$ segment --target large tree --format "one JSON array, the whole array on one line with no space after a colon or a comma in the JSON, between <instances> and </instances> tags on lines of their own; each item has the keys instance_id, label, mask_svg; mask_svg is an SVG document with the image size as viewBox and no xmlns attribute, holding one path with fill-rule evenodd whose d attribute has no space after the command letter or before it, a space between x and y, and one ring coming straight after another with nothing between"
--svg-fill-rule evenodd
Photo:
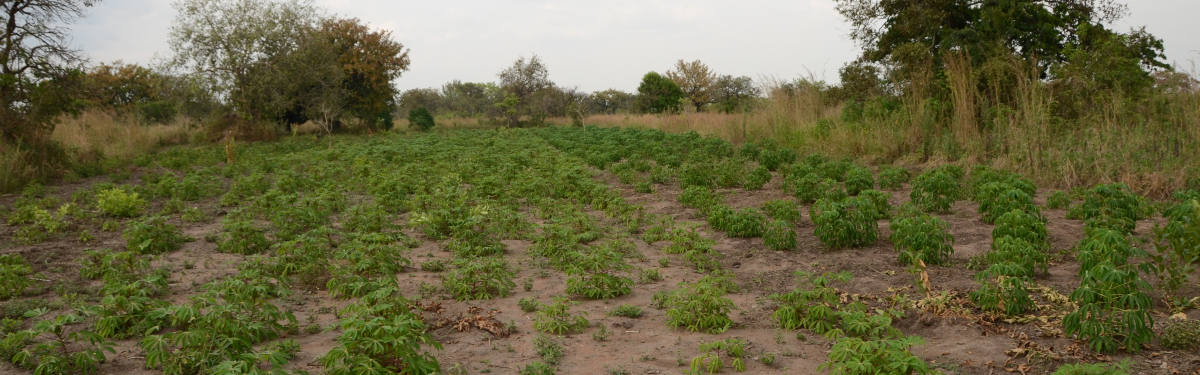
<instances>
[{"instance_id":1,"label":"large tree","mask_svg":"<svg viewBox=\"0 0 1200 375\"><path fill-rule=\"evenodd\" d=\"M347 95L347 109L359 118L372 120L376 126L387 128L392 126L392 113L395 108L395 98L398 93L392 82L408 70L410 62L407 51L402 44L393 40L390 31L382 30L375 30L355 19L326 20L322 25L321 34L330 39L338 57L336 62L342 67L344 78L343 85Z\"/></svg>"},{"instance_id":2,"label":"large tree","mask_svg":"<svg viewBox=\"0 0 1200 375\"><path fill-rule=\"evenodd\" d=\"M99 2L98 0L2 0L0 4L0 15L3 29L0 33L0 142L9 143L21 141L35 142L45 137L53 127L51 119L63 109L64 95L61 84L79 76L71 69L83 61L82 55L70 45L69 29L65 26L84 16L86 9Z\"/></svg>"},{"instance_id":3,"label":"large tree","mask_svg":"<svg viewBox=\"0 0 1200 375\"><path fill-rule=\"evenodd\" d=\"M666 71L666 76L675 82L684 93L697 112L701 110L703 106L713 101L712 90L717 80L716 74L709 70L708 66L697 60L686 62L681 59L677 61L674 70Z\"/></svg>"},{"instance_id":4,"label":"large tree","mask_svg":"<svg viewBox=\"0 0 1200 375\"><path fill-rule=\"evenodd\" d=\"M540 95L544 94L550 89L554 87L554 83L549 79L547 67L536 54L529 58L519 57L512 65L498 73L499 85L506 95L495 105L503 110L505 116L510 126L518 126L523 123L522 118L529 118L528 123L538 124L546 114L542 110L543 106L538 103Z\"/></svg>"},{"instance_id":5,"label":"large tree","mask_svg":"<svg viewBox=\"0 0 1200 375\"><path fill-rule=\"evenodd\" d=\"M681 109L681 102L685 97L684 91L672 80L657 73L652 71L643 76L643 78L637 90L638 95L634 105L636 111L647 113L664 113L679 112Z\"/></svg>"},{"instance_id":6,"label":"large tree","mask_svg":"<svg viewBox=\"0 0 1200 375\"><path fill-rule=\"evenodd\" d=\"M758 96L761 92L752 79L746 76L735 77L728 75L723 75L717 79L712 90L716 105L719 110L728 113L744 111L750 109L753 102L753 98Z\"/></svg>"}]
</instances>

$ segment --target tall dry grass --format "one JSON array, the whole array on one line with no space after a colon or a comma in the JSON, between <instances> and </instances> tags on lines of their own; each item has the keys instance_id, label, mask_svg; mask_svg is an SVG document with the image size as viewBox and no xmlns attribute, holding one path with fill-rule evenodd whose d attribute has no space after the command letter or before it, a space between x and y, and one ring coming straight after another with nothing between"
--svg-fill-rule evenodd
<instances>
[{"instance_id":1,"label":"tall dry grass","mask_svg":"<svg viewBox=\"0 0 1200 375\"><path fill-rule=\"evenodd\" d=\"M147 124L134 114L124 114L100 110L88 110L77 116L65 116L60 118L50 138L79 153L99 155L105 158L127 160L164 146L189 143L203 133L201 127L195 122L181 116L168 124Z\"/></svg>"},{"instance_id":2,"label":"tall dry grass","mask_svg":"<svg viewBox=\"0 0 1200 375\"><path fill-rule=\"evenodd\" d=\"M693 131L739 143L770 138L804 153L820 153L835 157L849 157L868 164L892 164L927 167L950 163L967 166L981 164L1020 172L1047 188L1065 188L1115 182L1126 183L1139 192L1154 197L1164 197L1200 175L1200 90L1156 93L1150 100L1136 103L1120 94L1109 93L1100 99L1100 110L1069 123L1054 117L1055 98L1048 84L1024 66L1012 68L1025 71L1015 84L1015 107L995 106L987 118L981 115L985 99L969 79L974 74L963 57L954 57L948 70L952 109L941 119L922 94L902 99L903 109L886 117L850 122L840 120L842 105L828 105L817 89L786 92L777 85L769 90L770 95L757 110L745 114L689 113L670 115L593 115L584 120L587 125L649 128L673 132ZM569 125L569 119L551 119L555 125Z\"/></svg>"}]
</instances>

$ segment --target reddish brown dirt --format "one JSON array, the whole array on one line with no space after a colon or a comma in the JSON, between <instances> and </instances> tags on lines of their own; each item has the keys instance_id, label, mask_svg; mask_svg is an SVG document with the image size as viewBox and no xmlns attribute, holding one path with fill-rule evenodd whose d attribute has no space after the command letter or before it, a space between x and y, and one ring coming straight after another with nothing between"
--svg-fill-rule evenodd
<instances>
[{"instance_id":1,"label":"reddish brown dirt","mask_svg":"<svg viewBox=\"0 0 1200 375\"><path fill-rule=\"evenodd\" d=\"M635 269L659 268L659 259L669 258L669 267L660 268L663 281L635 285L632 294L607 301L579 299L572 312L585 313L592 325L585 333L558 338L565 351L559 374L627 373L632 374L680 373L694 356L699 356L698 344L723 338L747 339L748 373L817 374L831 347L826 340L807 331L791 332L776 328L771 315L776 305L768 296L794 289L794 271L854 273L853 281L837 287L849 298L862 300L873 307L888 307L894 295L932 303L930 296L946 296L941 303L907 311L907 316L894 324L906 334L923 336L926 343L913 351L945 374L1045 374L1064 362L1129 360L1135 361L1134 374L1195 374L1200 368L1198 353L1169 352L1155 346L1136 355L1096 356L1063 335L1053 307L1040 297L1047 310L1037 312L1051 317L1044 323L1012 324L984 317L969 306L968 293L977 287L967 260L990 249L992 227L983 223L973 202L957 202L950 214L942 214L956 240L950 267L931 266L927 269L932 292L918 292L914 276L898 263L889 240L888 221L880 221L880 241L862 248L829 251L816 238L804 206L805 219L797 228L799 246L794 252L767 251L761 238L739 240L708 229L693 210L678 204L679 187L655 185L656 193L638 194L609 174L602 178L620 191L631 203L644 205L649 213L673 216L676 222L702 225L706 236L715 240L724 267L734 273L742 291L728 296L738 308L731 316L738 326L718 336L667 328L663 311L651 308L651 296L657 291L673 289L679 282L693 282L702 277L677 256L660 251L668 242L648 243L633 239L645 260L630 260ZM484 372L512 374L538 357L531 342L539 335L533 327L534 314L522 313L517 301L530 296L545 302L564 292L566 276L552 271L542 278L526 253L528 241L507 241L510 262L519 266L518 286L510 296L491 300L459 302L438 295L420 302L440 302L443 312L422 312L428 321L465 315L472 306L495 312L496 320L515 323L518 332L504 339L477 329L460 332L446 326L432 333L445 347L435 353L445 370L471 374ZM56 288L78 292L94 303L97 283L78 278L78 260L85 248L125 248L119 233L99 231L99 221L83 223L73 233L38 245L20 246L11 243L15 228L0 225L0 253L20 253L28 259L40 277L25 299L58 300ZM167 300L183 302L200 284L232 273L244 256L216 253L215 244L204 241L205 235L219 231L220 209L213 198L197 204L214 218L206 223L173 222L197 240L155 262L173 269L171 293ZM349 302L330 298L324 291L302 291L277 303L296 314L302 327L312 322L328 327L338 320L334 313ZM405 295L418 301L420 284L440 285L439 273L420 271L417 264L434 259L451 259L450 254L414 230L405 231L424 242L409 254L414 266L397 277ZM315 360L336 344L337 331L327 330L320 333L295 335L303 349L290 368L320 373ZM1046 210L1054 252L1067 254L1082 238L1082 222L1065 219L1065 210ZM145 370L136 340L121 341L102 369L103 374L146 374L159 372ZM1049 275L1038 280L1038 285L1065 295L1078 286L1078 266L1070 255L1057 257ZM786 198L777 178L762 191L722 190L733 208L757 206L768 200ZM606 316L608 310L623 304L639 305L646 315L635 319ZM53 195L69 202L70 193L95 181L55 187ZM95 236L95 241L82 245L75 237L85 227ZM893 206L907 201L908 190L891 193ZM764 353L774 353L777 361L770 367L756 361ZM602 325L613 334L605 342L592 339ZM0 374L23 373L6 363L0 363ZM526 278L534 278L532 291L524 291L519 284ZM1149 234L1152 222L1140 223L1137 235ZM15 196L0 197L0 205L10 208ZM1037 199L1042 203L1049 192L1039 192ZM1200 312L1190 311L1191 319L1200 319ZM1160 327L1166 316L1155 316ZM1185 293L1197 295L1194 285Z\"/></svg>"}]
</instances>

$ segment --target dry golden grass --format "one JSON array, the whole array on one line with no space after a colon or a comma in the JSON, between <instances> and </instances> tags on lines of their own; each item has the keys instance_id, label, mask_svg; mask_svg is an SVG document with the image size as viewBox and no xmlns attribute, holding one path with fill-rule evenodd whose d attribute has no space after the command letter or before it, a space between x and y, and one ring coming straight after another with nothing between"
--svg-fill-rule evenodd
<instances>
[{"instance_id":1,"label":"dry golden grass","mask_svg":"<svg viewBox=\"0 0 1200 375\"><path fill-rule=\"evenodd\" d=\"M109 111L89 110L77 116L66 116L62 117L50 137L68 148L87 153L98 153L106 158L129 159L163 146L188 143L202 132L199 126L186 118L180 117L171 123L163 125L155 124L146 124L135 115L114 113Z\"/></svg>"}]
</instances>

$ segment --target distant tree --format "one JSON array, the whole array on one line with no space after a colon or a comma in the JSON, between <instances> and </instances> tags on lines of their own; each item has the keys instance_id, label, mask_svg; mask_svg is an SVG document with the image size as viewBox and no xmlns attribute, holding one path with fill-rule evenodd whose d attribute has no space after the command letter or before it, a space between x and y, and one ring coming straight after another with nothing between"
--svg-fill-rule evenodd
<instances>
[{"instance_id":1,"label":"distant tree","mask_svg":"<svg viewBox=\"0 0 1200 375\"><path fill-rule=\"evenodd\" d=\"M435 88L417 88L404 91L399 98L399 108L403 111L408 112L420 108L426 108L426 110L434 114L439 114L447 105L446 101L441 92Z\"/></svg>"},{"instance_id":2,"label":"distant tree","mask_svg":"<svg viewBox=\"0 0 1200 375\"><path fill-rule=\"evenodd\" d=\"M713 89L713 94L717 108L721 111L727 113L744 111L750 109L754 98L760 95L760 90L751 78L746 76L738 77L733 77L729 75L723 75L717 79Z\"/></svg>"},{"instance_id":3,"label":"distant tree","mask_svg":"<svg viewBox=\"0 0 1200 375\"><path fill-rule=\"evenodd\" d=\"M590 101L593 112L605 114L615 114L619 110L629 111L635 99L635 95L614 89L608 89L608 90L593 92Z\"/></svg>"},{"instance_id":4,"label":"distant tree","mask_svg":"<svg viewBox=\"0 0 1200 375\"><path fill-rule=\"evenodd\" d=\"M424 107L420 107L409 111L408 118L411 127L415 128L420 131L423 132L427 131L432 128L435 124L434 118L428 109Z\"/></svg>"},{"instance_id":5,"label":"distant tree","mask_svg":"<svg viewBox=\"0 0 1200 375\"><path fill-rule=\"evenodd\" d=\"M494 109L493 103L497 101L496 97L500 90L499 86L493 83L479 83L463 82L455 80L442 85L441 94L445 105L445 109L459 116L468 117L490 114Z\"/></svg>"},{"instance_id":6,"label":"distant tree","mask_svg":"<svg viewBox=\"0 0 1200 375\"><path fill-rule=\"evenodd\" d=\"M70 46L70 31L66 26L85 15L86 9L99 2L98 0L0 0L0 51L0 143L39 142L53 130L53 118L64 111L71 109L73 104L66 88L77 88L82 74L72 68L84 61L83 56ZM39 164L49 162L43 159Z\"/></svg>"},{"instance_id":7,"label":"distant tree","mask_svg":"<svg viewBox=\"0 0 1200 375\"><path fill-rule=\"evenodd\" d=\"M674 81L655 72L648 72L643 78L638 88L638 97L636 101L635 107L638 111L648 113L660 113L679 112L681 109L681 101L685 98L685 94Z\"/></svg>"},{"instance_id":8,"label":"distant tree","mask_svg":"<svg viewBox=\"0 0 1200 375\"><path fill-rule=\"evenodd\" d=\"M707 66L698 60L687 62L681 59L677 61L674 70L667 71L666 75L678 85L698 113L705 105L713 102L713 95L712 91L717 79L716 74L710 71Z\"/></svg>"},{"instance_id":9,"label":"distant tree","mask_svg":"<svg viewBox=\"0 0 1200 375\"><path fill-rule=\"evenodd\" d=\"M300 84L293 80L305 77L286 74L275 68L277 62L301 46L305 36L318 29L323 18L321 11L306 0L269 1L259 0L179 0L172 5L178 13L169 33L168 42L173 54L169 62L174 66L204 78L210 89L220 97L226 99L243 118L255 120L294 108L296 103L286 93ZM291 64L296 68L303 65Z\"/></svg>"},{"instance_id":10,"label":"distant tree","mask_svg":"<svg viewBox=\"0 0 1200 375\"><path fill-rule=\"evenodd\" d=\"M518 58L510 67L506 68L499 73L499 85L506 95L497 105L505 107L504 114L509 125L515 127L523 124L521 119L528 118L529 123L536 124L540 123L546 114L536 102L534 97L555 86L548 76L548 69L536 54L527 60L523 57ZM509 93L514 100L510 99Z\"/></svg>"},{"instance_id":11,"label":"distant tree","mask_svg":"<svg viewBox=\"0 0 1200 375\"><path fill-rule=\"evenodd\" d=\"M368 121L372 127L392 128L392 113L396 106L395 99L398 93L392 81L400 78L401 74L409 69L410 61L407 51L402 44L392 40L390 31L372 29L357 19L326 20L322 23L320 33L330 39L338 57L337 62L343 71L343 86L346 90L348 111L355 116Z\"/></svg>"}]
</instances>

